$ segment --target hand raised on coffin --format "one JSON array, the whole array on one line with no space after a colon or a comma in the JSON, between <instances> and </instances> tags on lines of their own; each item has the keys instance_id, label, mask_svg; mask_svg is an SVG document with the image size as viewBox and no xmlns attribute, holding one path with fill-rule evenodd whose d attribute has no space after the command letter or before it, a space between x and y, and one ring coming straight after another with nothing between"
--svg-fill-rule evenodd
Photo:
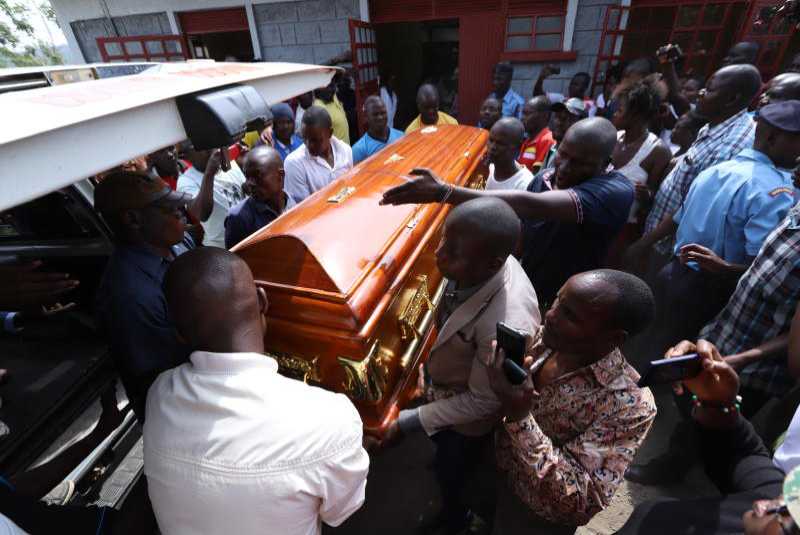
<instances>
[{"instance_id":1,"label":"hand raised on coffin","mask_svg":"<svg viewBox=\"0 0 800 535\"><path fill-rule=\"evenodd\" d=\"M381 205L419 204L437 202L442 202L446 197L452 188L433 173L430 169L422 168L414 168L409 174L420 177L415 179L404 177L408 182L392 188L385 192L380 202Z\"/></svg>"}]
</instances>

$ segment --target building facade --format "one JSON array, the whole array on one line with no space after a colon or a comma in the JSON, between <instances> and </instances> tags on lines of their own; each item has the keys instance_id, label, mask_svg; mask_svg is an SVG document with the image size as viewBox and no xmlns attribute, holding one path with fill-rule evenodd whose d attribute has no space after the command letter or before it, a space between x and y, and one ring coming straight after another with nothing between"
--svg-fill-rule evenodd
<instances>
[{"instance_id":1,"label":"building facade","mask_svg":"<svg viewBox=\"0 0 800 535\"><path fill-rule=\"evenodd\" d=\"M756 40L762 47L759 66L767 76L777 72L796 50L793 27L776 22L758 29L752 24L760 10L778 0L281 0L96 0L50 0L67 38L72 62L171 60L199 58L327 63L353 62L358 96L376 89L378 78L394 74L401 85L401 112L412 115L415 87L423 80L437 83L445 101L457 111L462 122L474 124L481 100L491 91L491 67L498 61L509 61L516 67L512 87L522 95L531 95L535 80L543 64L557 64L561 72L547 80L545 90L564 93L570 77L579 71L591 74L594 94L600 91L605 70L619 61L652 53L660 45L677 41L687 53L687 65L699 76L708 75L731 44L740 39ZM342 59L352 50L352 60Z\"/></svg>"}]
</instances>

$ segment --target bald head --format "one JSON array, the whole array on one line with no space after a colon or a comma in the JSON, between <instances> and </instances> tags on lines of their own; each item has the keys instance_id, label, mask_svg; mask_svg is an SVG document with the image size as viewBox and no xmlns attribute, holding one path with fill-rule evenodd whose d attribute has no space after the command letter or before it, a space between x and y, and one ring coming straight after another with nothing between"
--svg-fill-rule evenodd
<instances>
[{"instance_id":1,"label":"bald head","mask_svg":"<svg viewBox=\"0 0 800 535\"><path fill-rule=\"evenodd\" d=\"M385 106L384 102L379 96L375 95L371 95L365 99L363 106L364 111L368 113L371 107L376 106Z\"/></svg>"},{"instance_id":2,"label":"bald head","mask_svg":"<svg viewBox=\"0 0 800 535\"><path fill-rule=\"evenodd\" d=\"M170 316L179 334L188 342L192 349L216 352L263 352L263 326L259 296L250 269L241 258L224 249L212 247L199 247L178 257L171 265L166 273L163 285Z\"/></svg>"},{"instance_id":3,"label":"bald head","mask_svg":"<svg viewBox=\"0 0 800 535\"><path fill-rule=\"evenodd\" d=\"M540 95L530 99L526 104L532 111L537 112L550 112L551 108L551 103L549 99L546 95Z\"/></svg>"},{"instance_id":4,"label":"bald head","mask_svg":"<svg viewBox=\"0 0 800 535\"><path fill-rule=\"evenodd\" d=\"M249 177L252 173L248 171L263 170L274 165L280 165L282 159L279 152L271 146L265 145L259 145L250 150L246 155L244 161L244 175Z\"/></svg>"},{"instance_id":5,"label":"bald head","mask_svg":"<svg viewBox=\"0 0 800 535\"><path fill-rule=\"evenodd\" d=\"M418 89L416 101L418 110L423 124L428 125L434 125L438 123L439 101L439 96L436 87L430 84L424 84Z\"/></svg>"},{"instance_id":6,"label":"bald head","mask_svg":"<svg viewBox=\"0 0 800 535\"><path fill-rule=\"evenodd\" d=\"M498 120L491 129L491 132L495 132L504 138L508 143L519 147L524 139L525 129L521 121L514 117L505 117Z\"/></svg>"},{"instance_id":7,"label":"bald head","mask_svg":"<svg viewBox=\"0 0 800 535\"><path fill-rule=\"evenodd\" d=\"M593 117L580 120L571 126L565 134L564 141L578 147L582 147L584 151L596 152L597 157L605 160L610 158L617 143L617 130L609 120L601 117Z\"/></svg>"},{"instance_id":8,"label":"bald head","mask_svg":"<svg viewBox=\"0 0 800 535\"><path fill-rule=\"evenodd\" d=\"M758 69L752 65L746 64L737 64L724 67L716 71L709 79L704 90L700 94L697 105L698 113L708 118L710 124L715 125L747 108L761 87L761 78Z\"/></svg>"},{"instance_id":9,"label":"bald head","mask_svg":"<svg viewBox=\"0 0 800 535\"><path fill-rule=\"evenodd\" d=\"M485 256L495 257L503 261L515 250L521 229L521 224L519 218L510 206L503 200L493 197L481 197L461 204L452 209L446 220L447 226L467 239L478 241Z\"/></svg>"},{"instance_id":10,"label":"bald head","mask_svg":"<svg viewBox=\"0 0 800 535\"><path fill-rule=\"evenodd\" d=\"M759 102L759 107L772 103L788 100L800 100L800 73L789 72L777 75L769 81L768 86L761 98Z\"/></svg>"},{"instance_id":11,"label":"bald head","mask_svg":"<svg viewBox=\"0 0 800 535\"><path fill-rule=\"evenodd\" d=\"M757 43L751 42L738 42L731 47L722 61L723 66L743 64L755 65L759 51L759 47Z\"/></svg>"}]
</instances>

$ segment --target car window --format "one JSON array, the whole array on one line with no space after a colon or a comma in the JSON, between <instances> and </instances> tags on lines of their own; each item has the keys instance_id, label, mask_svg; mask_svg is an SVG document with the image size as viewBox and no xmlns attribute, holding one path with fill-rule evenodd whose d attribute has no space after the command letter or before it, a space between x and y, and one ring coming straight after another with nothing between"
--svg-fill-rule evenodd
<instances>
[{"instance_id":1,"label":"car window","mask_svg":"<svg viewBox=\"0 0 800 535\"><path fill-rule=\"evenodd\" d=\"M101 237L100 233L96 226L86 217L85 213L78 204L80 200L63 190L44 196L0 213L0 244L5 245L20 242L92 238Z\"/></svg>"}]
</instances>

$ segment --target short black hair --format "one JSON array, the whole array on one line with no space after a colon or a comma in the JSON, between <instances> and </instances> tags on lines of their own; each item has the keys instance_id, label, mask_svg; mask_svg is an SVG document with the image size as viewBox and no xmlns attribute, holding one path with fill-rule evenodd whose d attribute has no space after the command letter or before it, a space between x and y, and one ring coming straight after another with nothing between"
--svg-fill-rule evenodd
<instances>
[{"instance_id":1,"label":"short black hair","mask_svg":"<svg viewBox=\"0 0 800 535\"><path fill-rule=\"evenodd\" d=\"M616 294L612 308L612 315L611 320L614 328L624 329L631 336L641 332L648 327L655 317L655 299L649 286L641 279L633 274L611 269L600 269L586 273L601 280L616 290Z\"/></svg>"},{"instance_id":2,"label":"short black hair","mask_svg":"<svg viewBox=\"0 0 800 535\"><path fill-rule=\"evenodd\" d=\"M481 240L485 247L486 253L494 257L507 258L516 248L521 230L521 223L519 218L507 202L495 197L481 197L463 203L452 209L447 219L448 223L457 225L462 229L466 226L470 235Z\"/></svg>"},{"instance_id":3,"label":"short black hair","mask_svg":"<svg viewBox=\"0 0 800 535\"><path fill-rule=\"evenodd\" d=\"M363 110L366 112L371 105L383 104L383 100L379 96L375 95L369 95L365 100L363 104Z\"/></svg>"},{"instance_id":4,"label":"short black hair","mask_svg":"<svg viewBox=\"0 0 800 535\"><path fill-rule=\"evenodd\" d=\"M304 112L302 120L304 126L309 127L319 127L332 129L332 120L329 113L325 108L318 106L312 106Z\"/></svg>"},{"instance_id":5,"label":"short black hair","mask_svg":"<svg viewBox=\"0 0 800 535\"><path fill-rule=\"evenodd\" d=\"M573 79L578 78L583 78L587 86L589 85L591 81L591 77L589 73L585 72L581 71L583 72L577 72L577 73L573 75Z\"/></svg>"},{"instance_id":6,"label":"short black hair","mask_svg":"<svg viewBox=\"0 0 800 535\"><path fill-rule=\"evenodd\" d=\"M513 76L514 70L513 66L507 62L500 62L495 65L494 71L506 75Z\"/></svg>"}]
</instances>

